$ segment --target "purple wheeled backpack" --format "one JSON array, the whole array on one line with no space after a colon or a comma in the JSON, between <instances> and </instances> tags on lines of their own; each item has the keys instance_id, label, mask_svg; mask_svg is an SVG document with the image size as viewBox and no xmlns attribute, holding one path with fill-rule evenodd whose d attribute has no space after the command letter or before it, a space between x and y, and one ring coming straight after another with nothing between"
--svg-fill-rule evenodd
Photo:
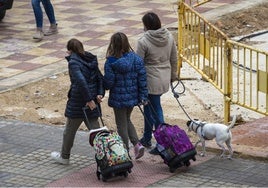
<instances>
[{"instance_id":1,"label":"purple wheeled backpack","mask_svg":"<svg viewBox=\"0 0 268 188\"><path fill-rule=\"evenodd\" d=\"M189 167L191 158L194 162L196 160L195 155L196 155L196 151L188 136L183 129L181 129L176 125L171 125L163 123L164 124L160 124L154 132L154 136L157 142L157 148L160 154L164 161L164 163L168 165L170 169L170 172L173 172L178 168L184 165Z\"/></svg>"}]
</instances>

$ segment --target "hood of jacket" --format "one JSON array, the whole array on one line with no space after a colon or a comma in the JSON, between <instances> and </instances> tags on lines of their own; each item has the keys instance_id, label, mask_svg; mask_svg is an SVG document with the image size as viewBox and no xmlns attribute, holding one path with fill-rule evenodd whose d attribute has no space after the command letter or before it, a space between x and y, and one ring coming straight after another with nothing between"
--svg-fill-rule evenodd
<instances>
[{"instance_id":1,"label":"hood of jacket","mask_svg":"<svg viewBox=\"0 0 268 188\"><path fill-rule=\"evenodd\" d=\"M116 71L117 72L122 73L126 73L131 71L134 63L135 61L135 56L134 52L128 52L130 53L125 53L121 58L109 57L108 58L109 62L110 61L112 69Z\"/></svg>"},{"instance_id":2,"label":"hood of jacket","mask_svg":"<svg viewBox=\"0 0 268 188\"><path fill-rule=\"evenodd\" d=\"M69 62L73 60L74 61L82 63L84 65L90 69L95 69L98 65L97 56L94 55L89 52L85 52L85 55L81 56L75 53L73 53L69 56L65 57L67 60Z\"/></svg>"},{"instance_id":3,"label":"hood of jacket","mask_svg":"<svg viewBox=\"0 0 268 188\"><path fill-rule=\"evenodd\" d=\"M144 37L148 39L150 42L156 46L162 47L163 46L167 45L169 38L169 31L165 28L161 28L157 30L149 30L145 32Z\"/></svg>"}]
</instances>

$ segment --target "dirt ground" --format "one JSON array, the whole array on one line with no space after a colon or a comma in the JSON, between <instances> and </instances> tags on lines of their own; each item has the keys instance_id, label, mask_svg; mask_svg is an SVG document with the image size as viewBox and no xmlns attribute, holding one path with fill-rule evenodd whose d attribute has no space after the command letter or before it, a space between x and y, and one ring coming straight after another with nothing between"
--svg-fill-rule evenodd
<instances>
[{"instance_id":1,"label":"dirt ground","mask_svg":"<svg viewBox=\"0 0 268 188\"><path fill-rule=\"evenodd\" d=\"M267 30L268 26L268 13L267 15L268 9L268 4L267 2L258 6L248 9L241 11L236 12L226 15L222 16L219 20L215 21L215 26L217 27L230 38L238 36L246 35L259 31L263 30Z\"/></svg>"},{"instance_id":2,"label":"dirt ground","mask_svg":"<svg viewBox=\"0 0 268 188\"><path fill-rule=\"evenodd\" d=\"M6 92L1 94L0 103L0 118L13 119L55 126L64 126L65 120L64 113L67 97L67 93L70 85L68 73L62 73L37 82L36 82L14 90ZM230 37L245 35L268 28L268 3L261 6L252 8L251 9L237 12L224 16L215 22L216 26ZM185 125L187 118L179 107L174 97L170 93L164 95L162 101L165 117L165 121L171 124ZM222 121L209 109L205 108L202 103L192 96L187 96L186 94L185 98L189 97L189 100L183 100L188 102L183 104L186 111L190 109L192 113L198 113L200 117L205 117L205 121L217 122ZM103 119L106 125L114 130L115 126L112 108L107 106L107 102L108 92L107 92L102 104L103 115ZM138 108L135 107L132 119L137 129L138 134L141 135L143 128L143 118ZM80 129L85 129L84 124Z\"/></svg>"}]
</instances>

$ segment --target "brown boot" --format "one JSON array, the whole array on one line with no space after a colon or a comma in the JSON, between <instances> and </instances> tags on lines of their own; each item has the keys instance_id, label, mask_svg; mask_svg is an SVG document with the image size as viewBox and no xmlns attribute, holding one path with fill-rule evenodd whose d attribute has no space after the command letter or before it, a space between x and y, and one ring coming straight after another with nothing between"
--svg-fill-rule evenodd
<instances>
[{"instance_id":1,"label":"brown boot","mask_svg":"<svg viewBox=\"0 0 268 188\"><path fill-rule=\"evenodd\" d=\"M58 33L57 24L51 24L49 28L44 34L46 36L52 35Z\"/></svg>"},{"instance_id":2,"label":"brown boot","mask_svg":"<svg viewBox=\"0 0 268 188\"><path fill-rule=\"evenodd\" d=\"M42 40L44 36L44 34L42 30L42 28L38 28L37 27L36 32L33 36L33 40L34 39Z\"/></svg>"}]
</instances>

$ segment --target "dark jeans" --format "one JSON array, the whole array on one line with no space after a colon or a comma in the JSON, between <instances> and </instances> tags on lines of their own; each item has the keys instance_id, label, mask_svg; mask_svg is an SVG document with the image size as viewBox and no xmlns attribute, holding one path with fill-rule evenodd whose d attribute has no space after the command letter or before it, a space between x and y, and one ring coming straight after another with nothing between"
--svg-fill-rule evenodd
<instances>
[{"instance_id":1,"label":"dark jeans","mask_svg":"<svg viewBox=\"0 0 268 188\"><path fill-rule=\"evenodd\" d=\"M149 103L151 103L145 106L144 107L144 116L145 114L144 121L144 132L142 140L146 143L151 141L152 137L152 132L153 128L157 128L159 124L164 123L163 110L162 111L161 100L161 95L152 95L150 94L148 95Z\"/></svg>"}]
</instances>

